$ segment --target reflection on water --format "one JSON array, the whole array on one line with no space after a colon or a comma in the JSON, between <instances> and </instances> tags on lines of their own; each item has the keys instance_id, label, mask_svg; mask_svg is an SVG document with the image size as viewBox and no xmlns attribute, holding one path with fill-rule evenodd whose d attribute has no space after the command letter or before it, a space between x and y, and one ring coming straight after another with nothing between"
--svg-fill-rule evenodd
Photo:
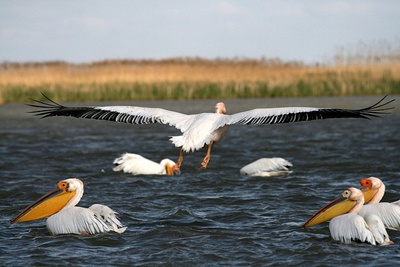
<instances>
[{"instance_id":1,"label":"reflection on water","mask_svg":"<svg viewBox=\"0 0 400 267\"><path fill-rule=\"evenodd\" d=\"M392 115L370 120L342 119L281 125L253 126L232 126L224 141L214 147L208 169L201 171L199 167L206 150L185 155L181 176L133 176L112 171L112 160L125 152L137 153L155 161L165 158L177 159L180 150L170 145L169 136L179 134L176 129L162 125L135 126L110 122L61 118L40 119L27 113L29 107L15 104L0 106L0 141L2 186L0 190L1 224L0 265L44 265L67 264L85 266L106 262L110 265L282 265L297 265L301 264L333 266L345 262L350 264L365 263L375 265L379 261L392 266L399 263L398 245L400 241L400 233L389 231L394 246L374 247L362 244L344 245L331 241L327 224L319 225L306 230L301 228L302 223L320 207L339 195L345 188L358 185L359 178L370 176L378 176L388 185L384 201L400 199L399 142L400 116L398 99ZM58 181L68 177L79 177L85 184L85 195L79 205L86 207L94 203L106 204L118 211L122 222L129 227L123 235L109 234L86 237L80 236L48 236L44 221L9 225L10 219L29 203L55 187ZM256 107L301 106L356 108L367 106L377 101L380 97L306 98L226 100L229 114ZM283 177L243 177L238 173L241 167L261 157L282 157L294 163L293 173ZM89 103L93 105L112 105L116 104L161 107L186 113L212 112L215 100L198 101L170 101L110 103Z\"/></svg>"}]
</instances>

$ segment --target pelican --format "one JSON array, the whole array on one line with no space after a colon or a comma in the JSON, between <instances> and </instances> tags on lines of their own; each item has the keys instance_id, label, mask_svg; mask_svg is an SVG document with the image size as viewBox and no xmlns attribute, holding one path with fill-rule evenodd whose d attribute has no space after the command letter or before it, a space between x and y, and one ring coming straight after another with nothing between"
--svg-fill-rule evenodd
<instances>
[{"instance_id":1,"label":"pelican","mask_svg":"<svg viewBox=\"0 0 400 267\"><path fill-rule=\"evenodd\" d=\"M348 212L354 207L355 203L354 201L345 200L343 201L338 201L343 199L341 198L336 202L332 202L326 205L309 218L303 225L303 227L310 227L330 220L337 216ZM362 191L364 198L364 202L368 202L376 195L377 191L376 189L366 190Z\"/></svg>"},{"instance_id":2,"label":"pelican","mask_svg":"<svg viewBox=\"0 0 400 267\"><path fill-rule=\"evenodd\" d=\"M158 123L173 126L181 131L182 135L178 136L174 136L170 139L175 146L181 148L179 157L177 161L177 168L180 168L183 161L183 153L187 152L199 150L205 146L208 147L206 155L203 160L201 166L202 170L206 168L210 159L211 149L214 143L221 141L225 135L230 125L251 125L276 124L325 119L334 118L362 118L366 119L384 114L394 107L388 107L394 100L383 102L386 96L376 103L368 107L360 109L346 109L302 107L264 108L254 109L230 115L227 115L226 107L224 103L220 102L215 105L215 113L204 113L188 115L173 111L157 108L152 108L132 106L77 107L67 107L53 101L42 93L49 102L43 102L38 100L30 99L36 103L27 105L40 109L31 112L43 118L54 116L69 116L80 118L103 120L136 124L143 124Z\"/></svg>"},{"instance_id":3,"label":"pelican","mask_svg":"<svg viewBox=\"0 0 400 267\"><path fill-rule=\"evenodd\" d=\"M179 174L179 172L176 168L175 162L169 159L164 159L159 163L150 160L140 155L131 153L124 153L119 157L115 159L113 163L116 166L112 169L115 171L122 171L125 173L130 173L134 175L172 175Z\"/></svg>"},{"instance_id":4,"label":"pelican","mask_svg":"<svg viewBox=\"0 0 400 267\"><path fill-rule=\"evenodd\" d=\"M83 182L76 178L71 178L58 182L57 189L45 195L29 206L11 220L11 223L20 222L25 222L40 219L47 217L46 226L50 233L54 235L65 234L78 234L91 235L106 232L111 232L122 233L127 229L121 223L112 209L104 205L94 204L88 208L76 207L82 196L84 191Z\"/></svg>"},{"instance_id":5,"label":"pelican","mask_svg":"<svg viewBox=\"0 0 400 267\"><path fill-rule=\"evenodd\" d=\"M380 202L385 192L385 186L383 182L379 178L373 177L368 177L360 180L360 184L364 187L366 191L373 190L377 190L377 191L373 198L369 202L368 204L363 206L359 213L361 216L365 216L369 214L373 214L380 217L386 228L394 230L400 230L400 206L397 205L397 202L392 203L384 202Z\"/></svg>"},{"instance_id":6,"label":"pelican","mask_svg":"<svg viewBox=\"0 0 400 267\"><path fill-rule=\"evenodd\" d=\"M288 169L294 166L288 161L282 158L275 157L273 158L262 158L255 161L245 166L240 169L240 174L246 176L262 176L266 177L286 175L292 172Z\"/></svg>"},{"instance_id":7,"label":"pelican","mask_svg":"<svg viewBox=\"0 0 400 267\"><path fill-rule=\"evenodd\" d=\"M393 244L388 235L382 221L378 216L371 214L365 217L358 215L358 213L363 206L364 202L364 196L360 189L354 188L349 188L342 192L342 197L332 201L329 205L333 207L340 204L344 199L354 205L347 214L343 214L348 211L342 211L342 213L338 213L336 217L332 218L329 224L329 228L331 236L335 241L339 241L348 244L354 241L357 242L368 243L374 245L384 245ZM323 210L319 212L325 212Z\"/></svg>"}]
</instances>

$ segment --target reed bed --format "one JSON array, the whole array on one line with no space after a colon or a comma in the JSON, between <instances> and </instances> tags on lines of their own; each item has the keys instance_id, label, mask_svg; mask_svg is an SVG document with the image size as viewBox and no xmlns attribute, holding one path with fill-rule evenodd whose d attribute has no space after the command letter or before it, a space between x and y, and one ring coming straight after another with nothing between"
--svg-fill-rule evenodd
<instances>
[{"instance_id":1,"label":"reed bed","mask_svg":"<svg viewBox=\"0 0 400 267\"><path fill-rule=\"evenodd\" d=\"M400 94L400 60L396 58L389 61L346 63L305 65L299 62L283 62L277 59L220 59L210 60L198 58L177 58L164 60L114 60L102 61L84 64L72 64L64 62L54 62L6 63L0 64L0 103L25 102L30 98L40 98L40 91L57 101L99 101L173 99L238 98L263 97L355 95L376 94Z\"/></svg>"}]
</instances>

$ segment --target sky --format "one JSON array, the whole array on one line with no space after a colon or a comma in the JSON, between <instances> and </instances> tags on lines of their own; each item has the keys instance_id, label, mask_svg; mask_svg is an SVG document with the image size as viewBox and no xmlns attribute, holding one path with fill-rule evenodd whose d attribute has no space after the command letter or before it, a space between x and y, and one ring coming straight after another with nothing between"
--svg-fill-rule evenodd
<instances>
[{"instance_id":1,"label":"sky","mask_svg":"<svg viewBox=\"0 0 400 267\"><path fill-rule=\"evenodd\" d=\"M376 44L383 41L400 45L400 0L356 0L352 1L298 0L278 0L274 1L260 0L203 0L199 1L181 0L115 0L111 1L99 0L12 0L0 0L0 62L54 61L59 60L74 63L84 63L109 59L162 59L178 57L227 58L278 58L285 61L301 61L305 63L320 62L333 57L340 48L357 47L361 42L367 44Z\"/></svg>"}]
</instances>

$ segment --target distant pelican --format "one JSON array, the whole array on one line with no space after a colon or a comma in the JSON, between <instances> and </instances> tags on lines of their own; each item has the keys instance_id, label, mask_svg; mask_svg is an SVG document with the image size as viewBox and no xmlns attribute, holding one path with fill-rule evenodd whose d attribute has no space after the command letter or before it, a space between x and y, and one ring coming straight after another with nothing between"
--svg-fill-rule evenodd
<instances>
[{"instance_id":1,"label":"distant pelican","mask_svg":"<svg viewBox=\"0 0 400 267\"><path fill-rule=\"evenodd\" d=\"M240 169L240 174L247 176L262 176L266 177L286 175L292 172L288 169L294 166L288 161L282 158L275 157L273 158L262 158L255 161L245 166Z\"/></svg>"},{"instance_id":2,"label":"distant pelican","mask_svg":"<svg viewBox=\"0 0 400 267\"><path fill-rule=\"evenodd\" d=\"M334 209L337 213L335 217L330 221L329 225L330 233L333 239L340 242L348 244L354 241L357 242L368 243L374 245L384 245L393 244L388 235L381 219L377 216L372 214L365 217L364 218L358 214L364 203L364 196L360 189L354 188L350 188L342 192L342 198L339 198L333 201L318 212L315 216L319 213L324 213L326 209ZM352 209L346 214L347 210L341 210L338 206L343 207L339 204L343 202L344 198L353 205ZM302 226L306 228L308 221Z\"/></svg>"},{"instance_id":3,"label":"distant pelican","mask_svg":"<svg viewBox=\"0 0 400 267\"><path fill-rule=\"evenodd\" d=\"M107 206L98 204L94 204L88 208L76 207L82 197L84 190L83 182L76 178L70 178L57 183L58 189L45 195L29 206L14 218L10 223L31 221L44 218L50 216L46 222L47 228L51 234L55 235L64 234L88 234L92 235L97 233L110 232L122 233L127 229L121 223L117 217L115 212Z\"/></svg>"},{"instance_id":4,"label":"distant pelican","mask_svg":"<svg viewBox=\"0 0 400 267\"><path fill-rule=\"evenodd\" d=\"M113 168L114 171L122 171L125 173L130 173L134 175L172 175L179 174L179 170L177 170L175 162L169 159L164 159L159 163L150 160L140 155L131 153L125 153L120 157L116 158L113 163L116 167Z\"/></svg>"},{"instance_id":5,"label":"distant pelican","mask_svg":"<svg viewBox=\"0 0 400 267\"><path fill-rule=\"evenodd\" d=\"M379 178L373 177L368 177L370 178L365 178L360 181L360 184L364 187L366 191L373 190L377 190L377 192L367 205L363 206L359 213L363 217L369 214L374 214L381 218L386 228L394 230L400 230L400 207L397 203L399 202L390 203L386 202L380 202L385 192L385 186L383 182Z\"/></svg>"},{"instance_id":6,"label":"distant pelican","mask_svg":"<svg viewBox=\"0 0 400 267\"><path fill-rule=\"evenodd\" d=\"M31 112L43 117L58 116L72 116L78 118L105 120L135 124L143 124L158 123L173 126L181 131L182 135L178 136L174 136L170 139L176 147L181 147L179 158L176 165L179 169L183 161L183 152L196 151L208 145L207 153L202 162L201 166L202 170L206 168L210 159L211 148L213 144L222 140L226 133L230 125L249 125L278 124L295 122L336 118L362 118L366 119L384 114L394 107L386 107L395 100L383 102L386 96L376 103L368 107L360 109L348 109L301 107L265 108L254 109L230 115L226 115L226 109L225 104L221 102L216 104L215 109L215 113L204 113L189 115L184 114L159 108L151 108L131 106L80 107L66 107L51 100L47 96L43 95L49 102L45 102L34 100L37 104L29 104L30 106L41 109ZM244 138L248 139L251 137L245 136Z\"/></svg>"}]
</instances>

